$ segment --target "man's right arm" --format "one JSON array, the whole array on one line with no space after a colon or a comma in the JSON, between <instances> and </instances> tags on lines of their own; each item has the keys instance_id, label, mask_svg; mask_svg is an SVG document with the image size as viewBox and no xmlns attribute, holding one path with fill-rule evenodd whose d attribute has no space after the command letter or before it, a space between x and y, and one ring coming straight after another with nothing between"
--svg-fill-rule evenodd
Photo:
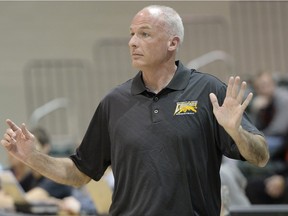
<instances>
[{"instance_id":1,"label":"man's right arm","mask_svg":"<svg viewBox=\"0 0 288 216\"><path fill-rule=\"evenodd\" d=\"M50 156L46 154L42 153L36 149L36 139L32 133L31 134L23 123L20 129L15 123L8 119L6 121L9 127L1 140L1 144L5 147L9 154L10 154L27 165L41 174L59 183L70 185L77 187L81 186L89 182L92 179L86 175L79 170L75 165L73 161L69 158L58 158Z\"/></svg>"},{"instance_id":2,"label":"man's right arm","mask_svg":"<svg viewBox=\"0 0 288 216\"><path fill-rule=\"evenodd\" d=\"M41 174L59 183L69 185L76 187L79 187L87 183L92 179L86 175L79 170L75 165L73 161L69 158L56 158L40 152L33 152L26 160L26 164L33 169L37 171Z\"/></svg>"}]
</instances>

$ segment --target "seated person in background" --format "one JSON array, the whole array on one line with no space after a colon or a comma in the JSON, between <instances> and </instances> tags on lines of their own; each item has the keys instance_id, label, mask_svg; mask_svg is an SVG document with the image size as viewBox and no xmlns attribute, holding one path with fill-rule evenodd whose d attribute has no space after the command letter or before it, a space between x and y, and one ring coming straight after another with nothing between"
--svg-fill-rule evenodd
<instances>
[{"instance_id":1,"label":"seated person in background","mask_svg":"<svg viewBox=\"0 0 288 216\"><path fill-rule=\"evenodd\" d=\"M282 137L287 135L288 129L288 91L286 88L277 86L277 82L273 79L272 74L267 71L260 71L256 76L253 83L256 95L251 103L251 110L252 114L255 118L255 123L258 129L262 131L266 136L278 136Z\"/></svg>"},{"instance_id":2,"label":"seated person in background","mask_svg":"<svg viewBox=\"0 0 288 216\"><path fill-rule=\"evenodd\" d=\"M275 169L282 170L285 163L282 162L286 160L286 139L288 131L288 90L282 87L277 86L277 82L273 79L272 74L267 71L260 71L254 78L252 82L252 87L255 91L255 96L251 103L250 109L250 113L253 120L257 128L263 132L265 136L267 141L270 154L270 161L265 168L258 169L246 163L240 163L240 168L243 172L245 176L249 177L262 175L262 176L266 177L268 171L268 175L275 173Z\"/></svg>"},{"instance_id":3,"label":"seated person in background","mask_svg":"<svg viewBox=\"0 0 288 216\"><path fill-rule=\"evenodd\" d=\"M288 182L288 163L287 159L288 153L287 149L288 143L288 90L282 87L277 86L277 82L273 79L272 74L267 71L260 71L255 77L253 84L255 91L255 95L254 99L251 103L251 113L257 127L263 132L266 137L270 154L270 160L265 168L261 169L251 166L246 163L240 163L239 166L241 170L248 180L248 183L246 189L246 193L252 204L273 204L288 203L288 187L286 186Z\"/></svg>"},{"instance_id":4,"label":"seated person in background","mask_svg":"<svg viewBox=\"0 0 288 216\"><path fill-rule=\"evenodd\" d=\"M53 197L58 199L62 199L66 197L71 196L73 188L69 186L56 183L45 177L44 177L37 172L31 170L28 175L27 174L24 178L18 179L23 188L27 193L27 198L30 199L45 199L48 197ZM40 128L36 128L32 130L35 136L38 140L38 150L44 153L49 153L51 148L50 141L50 139L48 135L44 129ZM9 157L11 161L16 160L9 156ZM14 168L12 166L12 172Z\"/></svg>"},{"instance_id":5,"label":"seated person in background","mask_svg":"<svg viewBox=\"0 0 288 216\"><path fill-rule=\"evenodd\" d=\"M288 177L287 173L283 175L284 174L278 173L280 174L275 174L271 176L264 179L256 179L252 181L248 182L248 184L246 188L246 193L248 197L252 204L288 204L288 189L287 185L288 181Z\"/></svg>"},{"instance_id":6,"label":"seated person in background","mask_svg":"<svg viewBox=\"0 0 288 216\"><path fill-rule=\"evenodd\" d=\"M43 176L27 167L26 165L19 161L15 159L9 155L8 157L11 171L12 171L22 187L26 193L27 200L32 201L43 201L56 202L59 206L62 211L73 214L78 214L82 213L86 214L97 215L97 212L94 204L92 200L89 196L84 190L84 188L77 189L70 186L57 183ZM38 127L31 130L38 141L38 150L48 154L51 148L50 142L50 138L47 133L43 128ZM6 207L11 207L11 202L9 201L9 197L5 197L5 195L2 195L2 199L7 203ZM1 194L0 199L1 201Z\"/></svg>"}]
</instances>

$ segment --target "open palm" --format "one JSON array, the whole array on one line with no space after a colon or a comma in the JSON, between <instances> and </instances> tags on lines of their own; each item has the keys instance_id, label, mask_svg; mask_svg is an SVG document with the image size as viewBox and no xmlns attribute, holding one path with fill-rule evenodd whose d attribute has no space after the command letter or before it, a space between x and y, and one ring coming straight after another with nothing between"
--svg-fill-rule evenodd
<instances>
[{"instance_id":1,"label":"open palm","mask_svg":"<svg viewBox=\"0 0 288 216\"><path fill-rule=\"evenodd\" d=\"M250 92L243 102L243 99L247 85L245 81L240 84L240 77L237 76L236 78L232 77L231 76L229 80L225 98L222 106L219 106L218 100L215 94L213 93L210 94L210 98L213 108L213 112L218 122L228 133L239 129L241 122L243 114L245 110L249 104L253 96Z\"/></svg>"}]
</instances>

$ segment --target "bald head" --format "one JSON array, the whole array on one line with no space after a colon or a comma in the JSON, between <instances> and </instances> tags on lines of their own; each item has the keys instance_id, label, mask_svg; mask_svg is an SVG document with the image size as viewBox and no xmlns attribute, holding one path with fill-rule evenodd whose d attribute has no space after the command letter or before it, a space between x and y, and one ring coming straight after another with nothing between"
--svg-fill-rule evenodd
<instances>
[{"instance_id":1,"label":"bald head","mask_svg":"<svg viewBox=\"0 0 288 216\"><path fill-rule=\"evenodd\" d=\"M148 13L162 22L164 30L170 35L168 36L175 36L179 37L180 41L180 43L182 43L184 39L184 28L182 20L178 13L172 8L166 6L156 5L151 5L144 8L136 14L144 13Z\"/></svg>"}]
</instances>

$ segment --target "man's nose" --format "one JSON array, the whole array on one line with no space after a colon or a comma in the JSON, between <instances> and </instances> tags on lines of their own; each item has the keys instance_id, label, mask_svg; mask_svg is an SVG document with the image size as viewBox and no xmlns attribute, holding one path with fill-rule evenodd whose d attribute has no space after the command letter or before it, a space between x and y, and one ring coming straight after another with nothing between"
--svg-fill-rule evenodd
<instances>
[{"instance_id":1,"label":"man's nose","mask_svg":"<svg viewBox=\"0 0 288 216\"><path fill-rule=\"evenodd\" d=\"M131 37L128 44L130 48L131 47L136 47L137 45L137 39L136 35L135 35L131 36Z\"/></svg>"}]
</instances>

